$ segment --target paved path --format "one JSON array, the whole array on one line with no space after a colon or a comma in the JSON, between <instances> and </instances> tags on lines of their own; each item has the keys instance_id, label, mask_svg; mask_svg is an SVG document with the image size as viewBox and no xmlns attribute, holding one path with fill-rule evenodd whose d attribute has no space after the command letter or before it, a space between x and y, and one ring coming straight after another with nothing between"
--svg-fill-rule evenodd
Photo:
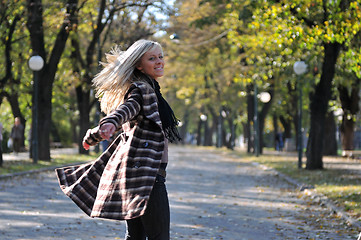
<instances>
[{"instance_id":1,"label":"paved path","mask_svg":"<svg viewBox=\"0 0 361 240\"><path fill-rule=\"evenodd\" d=\"M167 184L171 208L171 239L202 240L217 239L221 240L264 239L357 239L357 231L346 226L341 219L337 218L327 209L314 203L308 198L304 197L271 171L263 170L255 165L244 162L240 159L216 150L210 150L191 147L171 146L170 151L170 161L168 172ZM0 240L22 239L56 240L123 239L126 225L122 222L89 218L76 207L61 191L57 184L54 172L46 172L40 174L0 181Z\"/></svg>"}]
</instances>

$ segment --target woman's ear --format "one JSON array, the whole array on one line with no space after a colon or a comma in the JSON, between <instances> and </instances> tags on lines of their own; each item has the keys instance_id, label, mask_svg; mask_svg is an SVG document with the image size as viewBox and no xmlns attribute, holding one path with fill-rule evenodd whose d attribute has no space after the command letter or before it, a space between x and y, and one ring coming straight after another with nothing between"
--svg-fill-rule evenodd
<instances>
[{"instance_id":1,"label":"woman's ear","mask_svg":"<svg viewBox=\"0 0 361 240\"><path fill-rule=\"evenodd\" d=\"M136 65L136 68L140 71L143 69L141 65L141 61L139 60Z\"/></svg>"}]
</instances>

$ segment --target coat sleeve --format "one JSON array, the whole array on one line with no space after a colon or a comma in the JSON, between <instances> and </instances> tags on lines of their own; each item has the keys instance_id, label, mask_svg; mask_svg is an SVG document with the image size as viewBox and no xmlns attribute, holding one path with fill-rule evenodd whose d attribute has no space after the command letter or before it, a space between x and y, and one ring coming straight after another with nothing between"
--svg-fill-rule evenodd
<instances>
[{"instance_id":1,"label":"coat sleeve","mask_svg":"<svg viewBox=\"0 0 361 240\"><path fill-rule=\"evenodd\" d=\"M131 88L125 96L125 102L118 106L118 108L113 111L105 117L104 118L100 120L99 126L100 126L106 123L111 123L115 125L116 129L120 129L122 125L123 124L131 120L137 116L141 110L142 102L142 96L141 91L139 88L132 86Z\"/></svg>"},{"instance_id":2,"label":"coat sleeve","mask_svg":"<svg viewBox=\"0 0 361 240\"><path fill-rule=\"evenodd\" d=\"M98 126L92 129L88 130L84 138L85 142L90 145L93 146L104 140L99 133L99 127L106 123L113 123L118 131L124 123L136 117L139 113L141 109L142 103L142 99L141 90L133 85L129 90L125 97L125 102L117 107L118 108L113 111L105 117L101 119Z\"/></svg>"}]
</instances>

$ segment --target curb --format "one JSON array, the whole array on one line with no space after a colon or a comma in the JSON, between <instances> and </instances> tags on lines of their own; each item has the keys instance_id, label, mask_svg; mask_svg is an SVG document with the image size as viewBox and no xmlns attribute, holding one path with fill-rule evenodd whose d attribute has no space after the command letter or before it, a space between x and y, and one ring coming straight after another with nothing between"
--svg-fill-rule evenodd
<instances>
[{"instance_id":1,"label":"curb","mask_svg":"<svg viewBox=\"0 0 361 240\"><path fill-rule=\"evenodd\" d=\"M253 165L263 169L264 170L269 171L278 176L286 181L290 184L295 186L299 191L306 195L311 197L314 201L320 202L326 206L339 216L345 220L347 224L358 228L361 228L361 224L358 220L353 218L347 213L340 208L336 206L333 202L324 195L319 193L318 194L316 190L314 190L315 186L305 184L298 181L282 173L281 173L274 169L258 163L256 162L252 162Z\"/></svg>"}]
</instances>

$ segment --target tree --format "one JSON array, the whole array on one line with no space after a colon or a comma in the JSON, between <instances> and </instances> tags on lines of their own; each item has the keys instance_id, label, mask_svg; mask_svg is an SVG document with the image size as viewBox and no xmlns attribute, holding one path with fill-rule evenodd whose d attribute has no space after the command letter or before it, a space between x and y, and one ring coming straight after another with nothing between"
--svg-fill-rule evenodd
<instances>
[{"instance_id":1,"label":"tree","mask_svg":"<svg viewBox=\"0 0 361 240\"><path fill-rule=\"evenodd\" d=\"M359 107L360 95L359 97L360 85L361 79L357 78L353 83L350 91L344 86L340 86L338 87L341 104L343 111L342 117L341 132L342 136L341 137L342 149L347 151L350 150L354 150L353 142L354 138L355 116L359 111Z\"/></svg>"},{"instance_id":2,"label":"tree","mask_svg":"<svg viewBox=\"0 0 361 240\"><path fill-rule=\"evenodd\" d=\"M360 97L359 94L361 86L361 53L360 49L361 41L361 33L359 32L352 40L350 46L347 51L343 51L340 56L340 60L337 65L337 75L335 79L335 84L337 88L339 94L340 103L342 110L341 136L341 145L343 150L348 151L354 149L354 138L355 122L356 116L360 109L359 104Z\"/></svg>"},{"instance_id":3,"label":"tree","mask_svg":"<svg viewBox=\"0 0 361 240\"><path fill-rule=\"evenodd\" d=\"M360 26L360 9L358 1L313 1L305 0L291 2L285 1L253 1L248 7L253 13L253 22L247 26L252 30L251 34L244 28L234 27L230 37L237 43L245 45L249 48L252 44L262 50L257 52L253 51L249 54L257 53L258 62L272 55L272 59L282 59L280 70L284 69L283 62L290 67L295 58L307 60L309 65L317 59L322 59L321 75L315 84L315 90L311 93L310 102L311 125L309 139L307 147L307 169L323 169L322 161L324 130L325 119L328 108L337 59L342 48L347 48L354 36L358 34ZM235 26L242 26L246 23L240 20L238 25L233 23L239 20L247 7L246 2L240 1L234 1L229 6L230 12L227 21L230 27ZM266 57L262 53L267 52ZM275 51L272 53L268 50Z\"/></svg>"},{"instance_id":4,"label":"tree","mask_svg":"<svg viewBox=\"0 0 361 240\"><path fill-rule=\"evenodd\" d=\"M157 7L155 3L161 3L164 1L120 1L122 2L101 0L102 1L91 1L83 5L77 21L79 28L71 34L71 54L73 75L77 77L75 85L75 90L79 115L79 137L78 139L79 153L85 154L88 152L82 146L82 137L91 126L90 115L92 108L97 105L97 101L92 94L92 80L95 74L99 69L98 65L102 54L102 49L112 46L116 43L128 46L136 40L149 37L154 34L154 29L149 28L145 23L146 19L145 11L151 6ZM97 117L96 121L98 123L100 111L98 106L96 110ZM137 16L136 20L133 19Z\"/></svg>"},{"instance_id":5,"label":"tree","mask_svg":"<svg viewBox=\"0 0 361 240\"><path fill-rule=\"evenodd\" d=\"M24 76L24 68L25 58L27 55L19 51L24 45L21 40L26 37L23 31L22 23L24 22L23 16L25 11L24 7L21 3L11 2L0 2L0 15L1 13L0 21L1 41L0 45L3 52L3 66L5 66L3 74L0 79L0 106L3 101L4 96L8 101L12 109L13 117L11 123L12 125L14 117L19 117L25 128L26 124L26 119L22 111L20 102L21 102L19 95L21 91L18 91L22 88L21 84Z\"/></svg>"},{"instance_id":6,"label":"tree","mask_svg":"<svg viewBox=\"0 0 361 240\"><path fill-rule=\"evenodd\" d=\"M241 110L242 102L238 93L239 92L240 82L235 81L237 70L241 67L237 64L238 58L238 48L228 43L226 38L227 30L213 19L208 18L216 13L217 9L213 8L208 4L199 5L202 1L178 1L176 6L180 13L171 18L171 25L168 30L169 33L176 33L180 38L179 44L174 43L167 45L166 49L169 56L169 75L174 77L169 78L171 88L176 90L178 101L180 106L187 106L184 111L187 124L192 122L195 123L187 125L189 133L198 133L198 138L201 139L200 134L204 135L204 144L208 145L213 144L212 139L214 133L217 137L217 146L224 145L231 148L233 147L235 137L237 117ZM207 115L207 120L202 124L200 115ZM199 126L204 126L201 130ZM226 135L230 136L226 140Z\"/></svg>"},{"instance_id":7,"label":"tree","mask_svg":"<svg viewBox=\"0 0 361 240\"><path fill-rule=\"evenodd\" d=\"M33 54L37 54L43 58L45 62L44 67L39 73L39 94L38 124L41 128L38 133L39 139L39 159L50 161L50 149L49 138L51 126L52 100L52 90L55 76L61 56L64 50L70 31L77 27L74 21L76 19L78 0L67 0L65 5L66 9L64 13L63 19L58 31L57 35L50 52L46 51L52 43L45 44L43 17L43 6L41 0L27 0L28 19L27 24L30 34L30 40Z\"/></svg>"}]
</instances>

